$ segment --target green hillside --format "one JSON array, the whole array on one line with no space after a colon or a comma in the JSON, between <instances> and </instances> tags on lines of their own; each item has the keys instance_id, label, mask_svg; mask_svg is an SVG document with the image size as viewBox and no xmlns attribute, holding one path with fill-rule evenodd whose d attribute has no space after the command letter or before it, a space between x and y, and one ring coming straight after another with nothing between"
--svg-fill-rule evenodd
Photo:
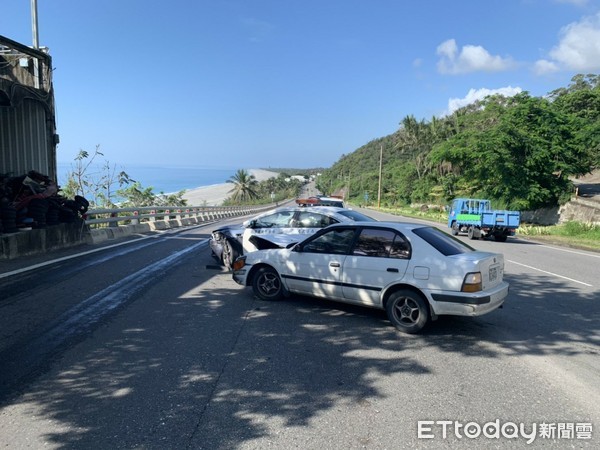
<instances>
[{"instance_id":1,"label":"green hillside","mask_svg":"<svg viewBox=\"0 0 600 450\"><path fill-rule=\"evenodd\" d=\"M600 166L600 75L576 75L568 87L556 89L543 97L532 97L526 91L513 97L492 96L463 108L446 117L421 120L409 115L403 119L396 133L371 141L348 155L344 155L329 169L323 171L317 186L322 192L347 195L355 203L376 203L380 192L381 206L396 206L416 203L445 204L455 196L472 196L492 198L498 206L523 210L556 205L567 200L574 190L569 177L587 174ZM381 190L379 187L381 160Z\"/></svg>"}]
</instances>

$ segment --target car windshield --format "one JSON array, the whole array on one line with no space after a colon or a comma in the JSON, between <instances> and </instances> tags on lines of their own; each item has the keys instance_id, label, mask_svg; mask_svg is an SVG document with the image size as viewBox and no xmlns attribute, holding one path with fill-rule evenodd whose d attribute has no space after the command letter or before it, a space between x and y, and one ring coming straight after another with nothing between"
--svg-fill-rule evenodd
<instances>
[{"instance_id":1,"label":"car windshield","mask_svg":"<svg viewBox=\"0 0 600 450\"><path fill-rule=\"evenodd\" d=\"M448 256L474 251L476 250L460 240L436 228L430 227L414 228L412 232L427 242L442 254Z\"/></svg>"},{"instance_id":2,"label":"car windshield","mask_svg":"<svg viewBox=\"0 0 600 450\"><path fill-rule=\"evenodd\" d=\"M253 224L254 228L286 227L290 227L290 222L294 215L294 211L286 210L278 211L272 214L267 215L256 219Z\"/></svg>"},{"instance_id":3,"label":"car windshield","mask_svg":"<svg viewBox=\"0 0 600 450\"><path fill-rule=\"evenodd\" d=\"M352 220L357 222L368 221L374 221L374 219L368 216L353 210L341 210L343 211L338 211L338 214L342 215Z\"/></svg>"}]
</instances>

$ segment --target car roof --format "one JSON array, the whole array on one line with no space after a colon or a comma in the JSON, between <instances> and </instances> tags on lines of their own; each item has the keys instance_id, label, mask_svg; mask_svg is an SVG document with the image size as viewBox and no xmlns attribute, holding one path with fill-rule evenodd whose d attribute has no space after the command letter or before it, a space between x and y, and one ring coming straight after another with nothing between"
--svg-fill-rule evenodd
<instances>
[{"instance_id":1,"label":"car roof","mask_svg":"<svg viewBox=\"0 0 600 450\"><path fill-rule=\"evenodd\" d=\"M307 207L293 206L287 207L281 207L270 210L262 213L255 217L260 217L278 212L287 211L295 211L308 212L313 211L331 215L340 212L338 211L348 210L348 208L337 207L331 206L311 206Z\"/></svg>"},{"instance_id":2,"label":"car roof","mask_svg":"<svg viewBox=\"0 0 600 450\"><path fill-rule=\"evenodd\" d=\"M351 224L347 223L340 223L331 225L327 228L337 227L358 226L362 227L377 228L393 228L397 230L405 231L409 231L417 228L421 228L428 227L428 225L407 222L387 221L376 221L370 222L352 222Z\"/></svg>"}]
</instances>

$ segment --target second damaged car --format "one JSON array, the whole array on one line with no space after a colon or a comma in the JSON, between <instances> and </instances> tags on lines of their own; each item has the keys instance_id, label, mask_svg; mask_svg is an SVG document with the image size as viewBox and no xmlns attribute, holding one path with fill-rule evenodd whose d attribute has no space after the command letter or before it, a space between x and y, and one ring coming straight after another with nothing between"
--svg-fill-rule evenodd
<instances>
[{"instance_id":1,"label":"second damaged car","mask_svg":"<svg viewBox=\"0 0 600 450\"><path fill-rule=\"evenodd\" d=\"M284 248L290 244L304 240L308 236L327 226L338 223L349 223L375 220L370 217L353 210L344 208L315 206L310 208L298 207L281 207L261 214L247 221L240 225L223 227L213 231L209 242L213 256L229 270L236 258L246 253L258 250Z\"/></svg>"}]
</instances>

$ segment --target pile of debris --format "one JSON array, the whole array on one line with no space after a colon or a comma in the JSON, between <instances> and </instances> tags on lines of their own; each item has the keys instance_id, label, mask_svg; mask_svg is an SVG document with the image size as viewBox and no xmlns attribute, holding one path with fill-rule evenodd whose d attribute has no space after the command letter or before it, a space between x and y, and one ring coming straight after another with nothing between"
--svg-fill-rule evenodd
<instances>
[{"instance_id":1,"label":"pile of debris","mask_svg":"<svg viewBox=\"0 0 600 450\"><path fill-rule=\"evenodd\" d=\"M72 200L58 194L60 189L56 182L52 180L47 176L33 170L24 175L14 177L0 174L0 233L12 233L25 229L41 228L62 223L70 223L84 219L90 203L83 196L76 196Z\"/></svg>"}]
</instances>

